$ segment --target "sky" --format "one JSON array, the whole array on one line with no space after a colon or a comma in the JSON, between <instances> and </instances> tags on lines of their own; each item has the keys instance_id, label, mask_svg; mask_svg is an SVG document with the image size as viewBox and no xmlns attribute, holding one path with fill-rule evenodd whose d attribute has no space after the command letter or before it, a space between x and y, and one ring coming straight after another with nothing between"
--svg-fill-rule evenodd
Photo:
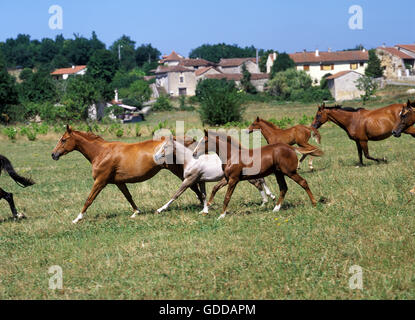
<instances>
[{"instance_id":1,"label":"sky","mask_svg":"<svg viewBox=\"0 0 415 320\"><path fill-rule=\"evenodd\" d=\"M288 0L208 0L119 0L115 1L101 0L13 0L0 0L0 41L15 37L20 33L29 34L32 39L52 38L61 33L67 38L72 38L75 33L89 38L94 30L107 47L124 34L130 36L137 44L150 43L165 54L173 50L187 57L192 49L206 43L212 44L224 42L230 44L237 44L243 47L253 45L258 48L279 50L290 53L305 50L312 51L317 49L321 51L353 48L360 43L369 49L380 46L384 43L389 46L407 43L415 43L415 0ZM49 8L53 5L59 5L63 12L63 30L53 30L49 28ZM349 8L354 5L362 7L362 29L350 29L349 21L353 14L349 13Z\"/></svg>"}]
</instances>

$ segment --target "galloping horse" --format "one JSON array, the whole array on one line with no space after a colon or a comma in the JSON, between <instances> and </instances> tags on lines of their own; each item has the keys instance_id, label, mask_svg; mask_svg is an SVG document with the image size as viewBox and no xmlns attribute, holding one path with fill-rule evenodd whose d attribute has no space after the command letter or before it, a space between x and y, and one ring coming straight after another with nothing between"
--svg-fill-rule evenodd
<instances>
[{"instance_id":1,"label":"galloping horse","mask_svg":"<svg viewBox=\"0 0 415 320\"><path fill-rule=\"evenodd\" d=\"M302 148L297 148L281 143L263 146L260 149L261 158L254 157L260 153L253 149L245 149L236 141L231 137L223 133L207 132L205 129L205 135L199 142L194 151L193 155L198 156L213 151L220 157L224 168L224 173L228 183L228 187L224 201L222 213L218 219L222 219L226 216L228 204L238 182L242 180L263 178L273 173L276 177L280 190L279 198L273 211L276 212L280 210L283 200L288 189L285 180L286 175L300 185L307 193L313 206L317 204L310 190L306 181L297 172L298 159L295 150L314 155L320 155L318 151L309 151ZM254 164L253 161L259 161L255 167L260 163L260 167L257 173L248 172L244 172L245 169L252 168ZM254 156L252 162L245 164L242 160L241 154L249 154L250 157ZM226 149L226 156L223 154Z\"/></svg>"},{"instance_id":2,"label":"galloping horse","mask_svg":"<svg viewBox=\"0 0 415 320\"><path fill-rule=\"evenodd\" d=\"M52 158L56 160L70 152L76 150L83 154L92 164L92 172L94 183L91 191L85 203L81 212L73 222L76 223L82 219L86 211L97 196L107 184L115 184L123 194L134 210L132 217L133 218L140 213L127 187L126 183L133 183L145 181L151 178L163 168L168 169L183 181L183 170L182 166L173 164L162 166L154 162L153 154L164 140L148 140L143 142L135 143L108 142L93 133L89 133L72 130L71 126L67 126L66 131L57 144L52 153ZM203 205L203 196L196 185L190 187L197 195ZM185 144L190 145L195 140L187 141L185 137Z\"/></svg>"},{"instance_id":3,"label":"galloping horse","mask_svg":"<svg viewBox=\"0 0 415 320\"><path fill-rule=\"evenodd\" d=\"M159 163L163 158L163 163L171 155L173 155L177 162L182 164L184 173L183 176L184 179L182 184L172 198L163 206L156 211L159 213L165 210L188 188L193 185L198 184L203 196L204 204L203 210L199 213L207 214L216 192L221 188L227 184L222 167L221 159L215 154L202 155L198 159L193 158L193 152L182 144L174 139L170 138L162 144L158 150L154 155L155 162ZM264 179L258 179L256 180L247 180L252 184L259 189L263 199L262 205L268 202L266 195L270 196L274 201L275 197L269 190ZM211 197L207 203L206 198L206 191L205 182L215 182L219 181L221 182L214 187L216 191L212 193Z\"/></svg>"},{"instance_id":4,"label":"galloping horse","mask_svg":"<svg viewBox=\"0 0 415 320\"><path fill-rule=\"evenodd\" d=\"M291 145L297 144L299 146L311 150L318 148L308 143L308 142L312 134L317 143L321 142L321 136L316 128L303 125L296 125L287 129L283 129L279 128L271 122L261 119L258 116L255 121L251 124L247 130L250 134L254 130L261 130L262 133L268 144L285 143ZM300 167L300 163L304 160L307 155L308 154L304 154L301 158L298 164L298 168ZM313 171L312 158L310 155L309 164L309 168Z\"/></svg>"},{"instance_id":5,"label":"galloping horse","mask_svg":"<svg viewBox=\"0 0 415 320\"><path fill-rule=\"evenodd\" d=\"M0 175L2 170L5 170L16 183L20 186L25 188L36 183L32 180L21 176L16 173L10 161L4 156L0 155ZM14 219L25 218L24 214L17 212L14 202L12 193L9 193L0 188L0 199L4 199L8 202Z\"/></svg>"},{"instance_id":6,"label":"galloping horse","mask_svg":"<svg viewBox=\"0 0 415 320\"><path fill-rule=\"evenodd\" d=\"M368 141L377 141L386 139L392 135L392 130L399 119L399 115L402 110L403 104L394 104L381 108L373 110L367 110L363 108L356 109L347 107L336 106L327 108L324 104L319 107L312 125L316 129L320 128L322 124L331 121L346 131L349 138L355 141L358 152L360 164L363 166L362 151L367 159L373 160L377 162L386 161L385 159L379 159L371 157L368 150ZM409 127L403 132L415 137L415 128Z\"/></svg>"}]
</instances>

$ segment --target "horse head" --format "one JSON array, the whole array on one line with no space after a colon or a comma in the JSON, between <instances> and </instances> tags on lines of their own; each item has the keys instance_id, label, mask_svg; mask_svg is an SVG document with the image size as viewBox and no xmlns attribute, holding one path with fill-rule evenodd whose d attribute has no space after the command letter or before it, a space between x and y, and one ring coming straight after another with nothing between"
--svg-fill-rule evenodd
<instances>
[{"instance_id":1,"label":"horse head","mask_svg":"<svg viewBox=\"0 0 415 320\"><path fill-rule=\"evenodd\" d=\"M396 137L400 137L402 132L403 131L404 131L415 123L415 102L410 102L410 100L408 100L406 104L404 104L402 109L400 113L399 114L399 122L392 131L392 134Z\"/></svg>"},{"instance_id":2,"label":"horse head","mask_svg":"<svg viewBox=\"0 0 415 320\"><path fill-rule=\"evenodd\" d=\"M327 111L325 108L325 103L322 103L324 104L318 106L318 109L314 119L311 125L313 127L316 129L319 129L322 125L328 121L328 118Z\"/></svg>"},{"instance_id":3,"label":"horse head","mask_svg":"<svg viewBox=\"0 0 415 320\"><path fill-rule=\"evenodd\" d=\"M260 124L261 120L257 115L257 117L251 124L246 131L247 133L251 133L255 130L259 130L261 129L261 125Z\"/></svg>"},{"instance_id":4,"label":"horse head","mask_svg":"<svg viewBox=\"0 0 415 320\"><path fill-rule=\"evenodd\" d=\"M59 160L60 157L74 150L76 146L75 137L74 139L72 127L68 125L66 127L66 131L60 139L57 144L53 150L51 155L53 160Z\"/></svg>"}]
</instances>

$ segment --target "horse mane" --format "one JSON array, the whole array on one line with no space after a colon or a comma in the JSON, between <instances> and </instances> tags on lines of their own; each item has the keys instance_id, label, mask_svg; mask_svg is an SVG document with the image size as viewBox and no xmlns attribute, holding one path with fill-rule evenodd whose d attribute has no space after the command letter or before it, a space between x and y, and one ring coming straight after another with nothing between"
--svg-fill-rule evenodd
<instances>
[{"instance_id":1,"label":"horse mane","mask_svg":"<svg viewBox=\"0 0 415 320\"><path fill-rule=\"evenodd\" d=\"M106 141L103 138L91 132L75 131L74 132L78 134L84 138L91 141L95 140L102 141Z\"/></svg>"},{"instance_id":2,"label":"horse mane","mask_svg":"<svg viewBox=\"0 0 415 320\"><path fill-rule=\"evenodd\" d=\"M336 106L328 107L324 107L324 109L335 110L340 110L350 112L355 112L365 109L363 108L358 108L346 107L342 107L342 105L334 105Z\"/></svg>"},{"instance_id":3,"label":"horse mane","mask_svg":"<svg viewBox=\"0 0 415 320\"><path fill-rule=\"evenodd\" d=\"M263 122L267 125L274 129L280 129L278 126L271 122L261 118L259 120Z\"/></svg>"}]
</instances>

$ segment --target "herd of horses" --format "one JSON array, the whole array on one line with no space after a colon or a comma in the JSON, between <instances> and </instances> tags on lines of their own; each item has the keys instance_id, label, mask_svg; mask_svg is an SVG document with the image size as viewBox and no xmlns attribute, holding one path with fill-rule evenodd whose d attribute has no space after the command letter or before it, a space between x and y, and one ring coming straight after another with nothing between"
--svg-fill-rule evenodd
<instances>
[{"instance_id":1,"label":"herd of horses","mask_svg":"<svg viewBox=\"0 0 415 320\"><path fill-rule=\"evenodd\" d=\"M323 156L323 151L308 142L312 135L319 144L321 139L318 129L327 121L331 121L347 132L348 137L356 143L360 165L363 165L363 153L366 158L378 162L387 160L370 157L368 147L368 141L377 141L385 139L393 135L398 138L403 132L415 137L415 102L409 101L405 104L394 104L374 110L369 110L362 108L357 109L339 106L327 107L323 104L319 106L311 126L297 125L287 129L282 129L271 123L257 117L246 131L260 130L268 144L259 148L259 153L254 149L245 148L236 140L225 133L205 130L204 136L198 141L188 137L181 138L171 137L134 143L109 142L90 132L75 131L69 125L52 152L52 158L56 160L77 149L92 165L92 174L94 181L91 191L80 213L72 223L76 223L83 219L88 208L103 189L109 184L115 184L133 208L132 219L140 212L126 184L145 181L153 177L162 169L167 169L182 180L182 184L169 201L156 211L159 213L167 209L188 187L196 194L203 207L201 213L207 214L217 191L227 185L227 190L219 219L226 217L229 202L238 183L247 180L259 190L264 204L268 202L268 196L275 199L265 182L264 178L274 173L279 187L280 193L273 211L279 211L288 189L285 178L290 178L302 187L308 195L313 206L317 203L305 179L299 175L298 170L301 162L309 155L309 168L313 170L312 157ZM17 174L9 160L5 156L0 156L0 174L3 169L22 187L33 185L34 181ZM0 188L0 199L4 198L9 203L14 219L24 218L23 214L17 212L13 199L13 195ZM205 182L217 182L208 201ZM254 166L254 160L259 164L258 170L247 170ZM250 156L251 161L243 161L242 153ZM300 162L296 154L301 154ZM260 155L257 160L254 155ZM410 191L415 194L415 188Z\"/></svg>"}]
</instances>

